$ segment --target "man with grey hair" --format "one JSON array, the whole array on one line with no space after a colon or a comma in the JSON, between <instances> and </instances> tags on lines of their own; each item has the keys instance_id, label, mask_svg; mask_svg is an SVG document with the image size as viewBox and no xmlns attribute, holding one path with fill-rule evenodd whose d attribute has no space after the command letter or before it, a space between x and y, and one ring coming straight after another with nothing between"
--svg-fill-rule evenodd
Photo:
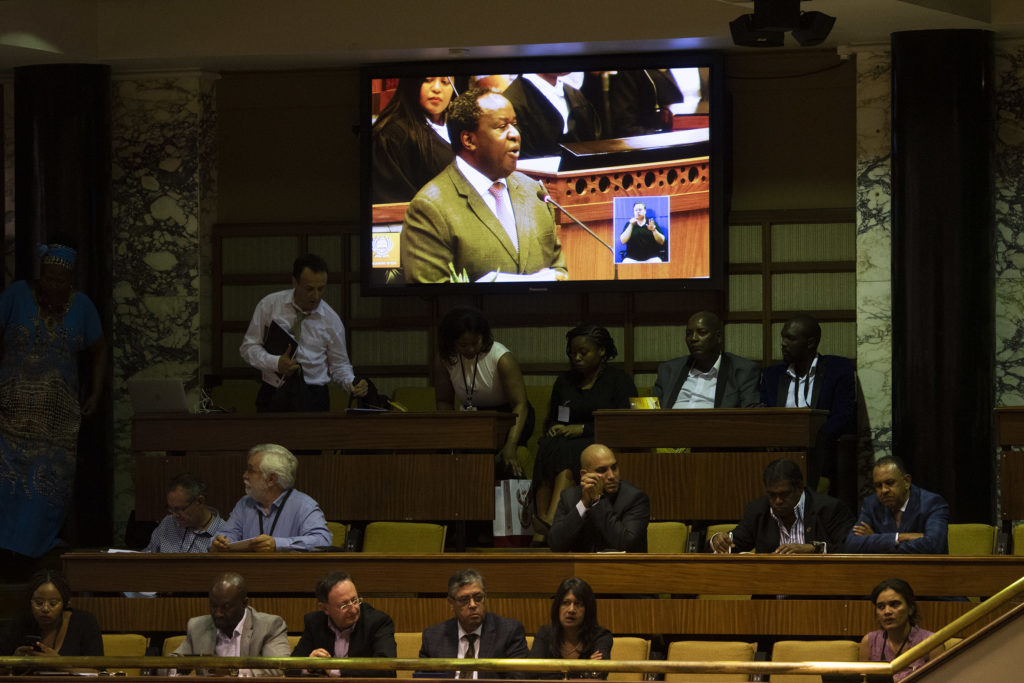
<instances>
[{"instance_id":1,"label":"man with grey hair","mask_svg":"<svg viewBox=\"0 0 1024 683\"><path fill-rule=\"evenodd\" d=\"M243 476L246 494L235 506L221 534L215 537L210 547L211 551L241 551L272 552L276 550L310 550L331 545L332 539L323 512L311 497L293 488L298 464L296 457L287 449L277 444L259 444L250 449L246 469Z\"/></svg>"},{"instance_id":2,"label":"man with grey hair","mask_svg":"<svg viewBox=\"0 0 1024 683\"><path fill-rule=\"evenodd\" d=\"M461 658L468 659L491 658L525 658L530 655L526 645L523 625L517 620L499 616L487 611L485 582L481 574L474 569L464 569L456 572L449 580L447 601L453 612L453 618L429 627L423 633L419 658ZM444 672L448 678L523 678L521 672L483 672L468 670L461 670L456 672Z\"/></svg>"},{"instance_id":3,"label":"man with grey hair","mask_svg":"<svg viewBox=\"0 0 1024 683\"><path fill-rule=\"evenodd\" d=\"M206 504L206 486L202 480L189 473L179 473L170 480L167 490L167 516L161 521L153 532L149 543L143 551L148 552L178 553L183 552L207 552L214 537L226 523L220 516L217 510Z\"/></svg>"}]
</instances>

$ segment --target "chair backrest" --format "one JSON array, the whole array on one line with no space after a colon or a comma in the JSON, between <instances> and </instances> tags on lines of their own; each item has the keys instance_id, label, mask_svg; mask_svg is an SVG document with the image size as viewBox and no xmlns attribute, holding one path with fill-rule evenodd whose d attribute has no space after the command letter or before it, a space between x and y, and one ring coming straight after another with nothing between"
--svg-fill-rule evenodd
<instances>
[{"instance_id":1,"label":"chair backrest","mask_svg":"<svg viewBox=\"0 0 1024 683\"><path fill-rule=\"evenodd\" d=\"M738 524L734 523L722 523L708 526L705 533L704 546L701 550L704 551L710 551L708 543L713 536L718 533L728 533L734 530Z\"/></svg>"},{"instance_id":2,"label":"chair backrest","mask_svg":"<svg viewBox=\"0 0 1024 683\"><path fill-rule=\"evenodd\" d=\"M149 638L138 634L102 634L103 652L105 656L145 656L149 643ZM119 669L108 667L108 671L124 671L127 676L139 676L141 672L139 668L133 668Z\"/></svg>"},{"instance_id":3,"label":"chair backrest","mask_svg":"<svg viewBox=\"0 0 1024 683\"><path fill-rule=\"evenodd\" d=\"M675 641L668 646L667 661L705 662L710 661L753 661L757 648L757 643L734 641ZM690 681L749 681L748 674L713 674L684 673L680 674L665 674L665 683L680 683Z\"/></svg>"},{"instance_id":4,"label":"chair backrest","mask_svg":"<svg viewBox=\"0 0 1024 683\"><path fill-rule=\"evenodd\" d=\"M402 553L433 552L443 552L447 526L427 523L403 522L372 522L366 526L363 544L363 552Z\"/></svg>"},{"instance_id":5,"label":"chair backrest","mask_svg":"<svg viewBox=\"0 0 1024 683\"><path fill-rule=\"evenodd\" d=\"M395 633L395 637L397 648L397 658L404 659L414 659L418 657L422 642L422 632L402 632L400 633ZM398 670L396 674L398 678L413 678L413 670Z\"/></svg>"},{"instance_id":6,"label":"chair backrest","mask_svg":"<svg viewBox=\"0 0 1024 683\"><path fill-rule=\"evenodd\" d=\"M610 660L628 661L647 660L649 657L651 644L650 640L637 637L615 637L610 655ZM645 678L643 673L611 672L608 677L607 681L641 681Z\"/></svg>"},{"instance_id":7,"label":"chair backrest","mask_svg":"<svg viewBox=\"0 0 1024 683\"><path fill-rule=\"evenodd\" d=\"M532 647L534 640L534 636L530 635L525 636L526 641L527 649L532 651Z\"/></svg>"},{"instance_id":8,"label":"chair backrest","mask_svg":"<svg viewBox=\"0 0 1024 683\"><path fill-rule=\"evenodd\" d=\"M436 410L436 397L434 387L428 387L400 386L395 389L393 395L393 400L401 404L406 408L408 412L432 412Z\"/></svg>"},{"instance_id":9,"label":"chair backrest","mask_svg":"<svg viewBox=\"0 0 1024 683\"><path fill-rule=\"evenodd\" d=\"M996 535L997 530L995 526L975 523L948 524L948 537L949 555L981 556L993 554L995 549Z\"/></svg>"},{"instance_id":10,"label":"chair backrest","mask_svg":"<svg viewBox=\"0 0 1024 683\"><path fill-rule=\"evenodd\" d=\"M301 639L301 634L299 635L288 635L287 638L289 646L289 652L294 651L298 643Z\"/></svg>"},{"instance_id":11,"label":"chair backrest","mask_svg":"<svg viewBox=\"0 0 1024 683\"><path fill-rule=\"evenodd\" d=\"M328 521L327 526L332 535L332 546L340 548L344 548L349 529L349 525L340 522Z\"/></svg>"},{"instance_id":12,"label":"chair backrest","mask_svg":"<svg viewBox=\"0 0 1024 683\"><path fill-rule=\"evenodd\" d=\"M647 539L648 553L677 554L686 552L687 541L689 536L690 528L687 524L680 522L653 522L648 524L647 531Z\"/></svg>"},{"instance_id":13,"label":"chair backrest","mask_svg":"<svg viewBox=\"0 0 1024 683\"><path fill-rule=\"evenodd\" d=\"M168 656L182 644L186 638L185 634L179 635L169 636L164 639L161 652L162 656Z\"/></svg>"},{"instance_id":14,"label":"chair backrest","mask_svg":"<svg viewBox=\"0 0 1024 683\"><path fill-rule=\"evenodd\" d=\"M1012 528L1012 554L1018 556L1024 556L1024 524L1018 524Z\"/></svg>"},{"instance_id":15,"label":"chair backrest","mask_svg":"<svg viewBox=\"0 0 1024 683\"><path fill-rule=\"evenodd\" d=\"M808 661L829 662L854 662L859 660L859 650L857 641L841 640L832 640L810 641L788 640L790 641L778 641L772 650L772 662L804 662ZM771 683L808 683L819 682L823 679L817 675L777 674L770 677Z\"/></svg>"}]
</instances>

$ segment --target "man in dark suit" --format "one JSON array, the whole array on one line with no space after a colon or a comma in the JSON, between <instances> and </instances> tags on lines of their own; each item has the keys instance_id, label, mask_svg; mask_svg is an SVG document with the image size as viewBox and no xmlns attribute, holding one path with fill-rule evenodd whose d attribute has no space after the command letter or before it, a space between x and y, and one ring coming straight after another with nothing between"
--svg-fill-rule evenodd
<instances>
[{"instance_id":1,"label":"man in dark suit","mask_svg":"<svg viewBox=\"0 0 1024 683\"><path fill-rule=\"evenodd\" d=\"M454 614L453 618L429 627L423 633L419 658L453 658L470 659L493 658L524 658L528 657L523 625L519 621L489 613L486 607L486 589L483 577L475 569L464 569L455 573L448 581L448 602ZM522 674L514 672L475 671L468 669L444 672L447 678L523 678Z\"/></svg>"},{"instance_id":2,"label":"man in dark suit","mask_svg":"<svg viewBox=\"0 0 1024 683\"><path fill-rule=\"evenodd\" d=\"M616 457L609 448L601 444L592 444L582 451L580 459L581 484L562 492L548 536L549 545L554 552L593 552L607 550L634 552L647 552L646 532L650 517L650 506L648 496L628 482L620 479Z\"/></svg>"},{"instance_id":3,"label":"man in dark suit","mask_svg":"<svg viewBox=\"0 0 1024 683\"><path fill-rule=\"evenodd\" d=\"M334 658L353 657L393 658L397 655L393 620L386 614L375 609L360 598L351 576L344 572L337 571L329 573L318 582L315 589L318 610L304 615L304 631L292 654L293 657ZM331 675L367 677L396 676L394 671L380 671L332 670Z\"/></svg>"},{"instance_id":4,"label":"man in dark suit","mask_svg":"<svg viewBox=\"0 0 1024 683\"><path fill-rule=\"evenodd\" d=\"M448 109L447 124L456 160L420 190L407 207L401 238L401 262L407 282L424 283L461 281L463 270L468 281L502 279L506 281L566 279L567 273L551 207L543 201L544 186L515 170L521 142L512 105L503 95L474 87L456 98Z\"/></svg>"},{"instance_id":5,"label":"man in dark suit","mask_svg":"<svg viewBox=\"0 0 1024 683\"><path fill-rule=\"evenodd\" d=\"M522 74L501 93L513 104L521 140L521 157L528 158L559 155L562 151L558 143L567 142L590 141L600 138L600 121L594 107L580 91L560 79L568 73L541 73L537 74ZM553 102L559 100L563 103L565 115Z\"/></svg>"},{"instance_id":6,"label":"man in dark suit","mask_svg":"<svg viewBox=\"0 0 1024 683\"><path fill-rule=\"evenodd\" d=\"M757 404L760 371L755 362L723 351L724 339L724 325L717 315L708 311L694 313L688 320L685 339L690 354L659 364L654 390L662 409L683 408L724 408L745 407Z\"/></svg>"},{"instance_id":7,"label":"man in dark suit","mask_svg":"<svg viewBox=\"0 0 1024 683\"><path fill-rule=\"evenodd\" d=\"M949 506L942 496L911 485L911 478L900 457L886 456L876 461L873 471L873 480L876 496L865 498L858 520L846 540L846 553L901 553L948 554L948 528Z\"/></svg>"},{"instance_id":8,"label":"man in dark suit","mask_svg":"<svg viewBox=\"0 0 1024 683\"><path fill-rule=\"evenodd\" d=\"M796 462L786 459L779 459L770 463L764 471L763 478L766 493L765 497L755 500L746 507L743 518L730 534L718 533L708 540L714 553L743 552L754 550L759 553L794 554L827 553L843 552L843 543L854 523L853 514L837 499L814 492L804 486L804 477Z\"/></svg>"},{"instance_id":9,"label":"man in dark suit","mask_svg":"<svg viewBox=\"0 0 1024 683\"><path fill-rule=\"evenodd\" d=\"M800 315L787 321L781 331L781 347L783 362L765 369L761 393L761 402L766 406L804 407L829 410L828 418L818 433L815 446L808 459L808 482L815 487L820 475L835 479L837 472L836 453L838 440L842 436L856 433L856 393L853 363L845 357L819 354L817 350L821 337L820 325L812 316Z\"/></svg>"}]
</instances>

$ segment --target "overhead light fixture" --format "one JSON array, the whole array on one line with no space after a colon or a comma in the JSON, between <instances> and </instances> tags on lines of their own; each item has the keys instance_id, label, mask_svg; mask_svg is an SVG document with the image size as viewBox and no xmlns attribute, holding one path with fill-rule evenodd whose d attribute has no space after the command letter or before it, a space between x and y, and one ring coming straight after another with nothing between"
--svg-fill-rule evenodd
<instances>
[{"instance_id":1,"label":"overhead light fixture","mask_svg":"<svg viewBox=\"0 0 1024 683\"><path fill-rule=\"evenodd\" d=\"M800 12L800 0L754 0L754 13L742 15L729 23L734 45L750 47L778 47L784 45L785 33L790 32L796 41L802 46L812 46L821 44L828 36L835 22L835 18L820 12Z\"/></svg>"}]
</instances>

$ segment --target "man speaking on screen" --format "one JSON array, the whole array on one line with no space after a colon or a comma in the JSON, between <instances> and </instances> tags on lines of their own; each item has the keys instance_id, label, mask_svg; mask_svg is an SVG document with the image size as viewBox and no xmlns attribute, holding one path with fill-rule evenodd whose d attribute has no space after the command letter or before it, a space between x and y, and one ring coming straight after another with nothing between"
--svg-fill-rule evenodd
<instances>
[{"instance_id":1,"label":"man speaking on screen","mask_svg":"<svg viewBox=\"0 0 1024 683\"><path fill-rule=\"evenodd\" d=\"M550 281L567 279L567 270L556 230L552 207L544 201L543 185L515 171L521 145L513 107L505 97L493 91L473 88L451 101L446 121L456 159L417 193L406 210L401 241L401 261L408 283L524 281Z\"/></svg>"}]
</instances>

